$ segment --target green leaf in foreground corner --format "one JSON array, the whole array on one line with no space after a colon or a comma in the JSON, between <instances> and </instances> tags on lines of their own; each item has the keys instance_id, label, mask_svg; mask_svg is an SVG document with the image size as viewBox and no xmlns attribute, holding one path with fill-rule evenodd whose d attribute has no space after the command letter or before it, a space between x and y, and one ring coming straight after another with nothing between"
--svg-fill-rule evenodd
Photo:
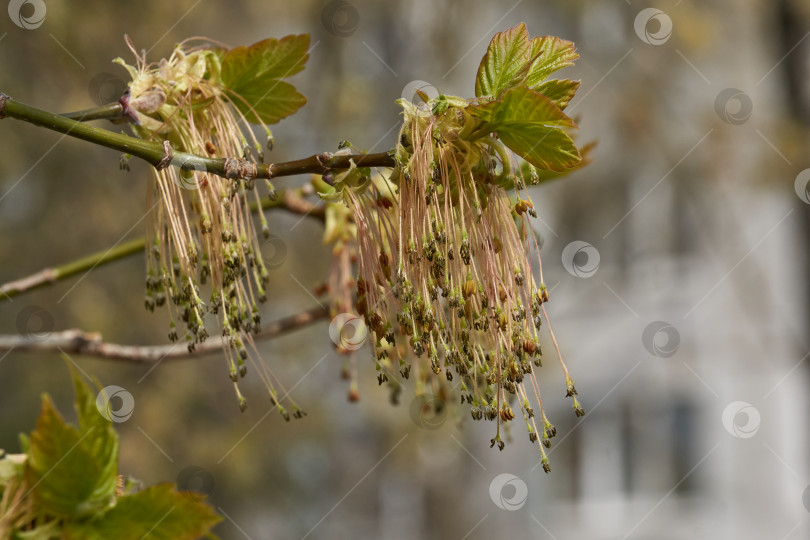
<instances>
[{"instance_id":1,"label":"green leaf in foreground corner","mask_svg":"<svg viewBox=\"0 0 810 540\"><path fill-rule=\"evenodd\" d=\"M490 130L495 131L503 143L527 161L538 168L558 171L575 166L582 160L580 154L570 137L561 128L565 127L572 128L576 127L575 123L567 116L547 97L524 86L506 90L498 100L482 105L468 107L469 112L487 123Z\"/></svg>"},{"instance_id":2,"label":"green leaf in foreground corner","mask_svg":"<svg viewBox=\"0 0 810 540\"><path fill-rule=\"evenodd\" d=\"M68 525L65 530L67 539L98 540L106 540L112 538L119 540L139 540L147 536L151 540L194 540L208 534L211 528L222 519L214 513L212 508L203 502L201 497L191 492L177 492L172 484L157 484L137 493L120 497L115 507L111 509L97 519Z\"/></svg>"},{"instance_id":3,"label":"green leaf in foreground corner","mask_svg":"<svg viewBox=\"0 0 810 540\"><path fill-rule=\"evenodd\" d=\"M479 66L475 86L475 97L488 96L498 96L504 89L520 85L526 78L529 65L531 47L528 33L525 23L520 24L503 32L496 33L489 45L488 49Z\"/></svg>"},{"instance_id":4,"label":"green leaf in foreground corner","mask_svg":"<svg viewBox=\"0 0 810 540\"><path fill-rule=\"evenodd\" d=\"M306 98L296 90L294 86L281 80L303 70L308 59L309 34L287 36L279 40L271 38L256 43L247 47L237 47L226 52L222 59L222 83L232 92L232 101L250 122L272 124L295 112L306 103Z\"/></svg>"},{"instance_id":5,"label":"green leaf in foreground corner","mask_svg":"<svg viewBox=\"0 0 810 540\"><path fill-rule=\"evenodd\" d=\"M79 428L67 424L60 415L47 395L43 396L41 413L34 431L22 441L28 457L25 468L25 474L30 486L34 486L33 494L45 512L56 516L77 517L99 512L113 504L117 474L118 438L110 423L97 412L93 396L84 382L73 372L76 393L76 406L80 424Z\"/></svg>"}]
</instances>

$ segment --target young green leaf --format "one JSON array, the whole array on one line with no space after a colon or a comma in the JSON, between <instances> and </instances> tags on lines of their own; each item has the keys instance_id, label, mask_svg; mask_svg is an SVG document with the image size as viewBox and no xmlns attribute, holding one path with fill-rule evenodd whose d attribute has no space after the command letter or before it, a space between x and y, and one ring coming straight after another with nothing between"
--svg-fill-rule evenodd
<instances>
[{"instance_id":1,"label":"young green leaf","mask_svg":"<svg viewBox=\"0 0 810 540\"><path fill-rule=\"evenodd\" d=\"M546 127L539 124L529 124L524 126L505 128L497 133L504 143L516 153L538 168L559 171L576 166L581 160L579 152L570 137L563 131L559 129Z\"/></svg>"},{"instance_id":2,"label":"young green leaf","mask_svg":"<svg viewBox=\"0 0 810 540\"><path fill-rule=\"evenodd\" d=\"M545 125L563 127L577 127L572 119L568 116L547 97L523 85L519 87L506 90L500 98L483 105L472 106L467 109L475 116L493 125L496 131L506 124L541 123Z\"/></svg>"},{"instance_id":3,"label":"young green leaf","mask_svg":"<svg viewBox=\"0 0 810 540\"><path fill-rule=\"evenodd\" d=\"M156 540L194 540L209 533L210 529L222 519L214 513L210 506L202 502L202 498L191 492L180 493L170 484L157 484L137 493L120 497L114 507L96 519L67 524L65 529L66 539L103 540L113 538L120 540L139 540L146 537Z\"/></svg>"},{"instance_id":4,"label":"young green leaf","mask_svg":"<svg viewBox=\"0 0 810 540\"><path fill-rule=\"evenodd\" d=\"M475 97L489 96L496 97L505 89L519 85L525 81L532 57L529 36L525 23L520 24L503 32L495 34L479 66L475 86Z\"/></svg>"},{"instance_id":5,"label":"young green leaf","mask_svg":"<svg viewBox=\"0 0 810 540\"><path fill-rule=\"evenodd\" d=\"M495 131L503 143L516 153L538 168L559 171L577 165L581 159L579 152L571 139L561 128L572 128L577 127L572 119L565 115L549 98L523 85L519 87L506 90L499 99L483 105L468 107L469 112L485 122L489 131Z\"/></svg>"},{"instance_id":6,"label":"young green leaf","mask_svg":"<svg viewBox=\"0 0 810 540\"><path fill-rule=\"evenodd\" d=\"M306 98L296 90L294 86L286 82L275 79L265 83L258 83L240 90L237 97L233 98L233 102L250 123L257 123L256 116L266 124L273 124L278 122L282 119L293 114L306 103Z\"/></svg>"},{"instance_id":7,"label":"young green leaf","mask_svg":"<svg viewBox=\"0 0 810 540\"><path fill-rule=\"evenodd\" d=\"M574 61L579 58L575 45L571 42L557 37L549 36L536 37L531 40L531 47L530 54L531 62L525 82L531 89L537 89L540 85L551 73L568 66L573 65Z\"/></svg>"},{"instance_id":8,"label":"young green leaf","mask_svg":"<svg viewBox=\"0 0 810 540\"><path fill-rule=\"evenodd\" d=\"M306 98L291 85L280 80L291 76L303 70L308 59L309 34L287 36L281 39L266 39L248 47L242 46L227 51L222 58L222 82L230 90L233 103L245 116L250 122L272 124L293 113L306 103Z\"/></svg>"},{"instance_id":9,"label":"young green leaf","mask_svg":"<svg viewBox=\"0 0 810 540\"><path fill-rule=\"evenodd\" d=\"M538 87L533 89L539 93L544 95L563 111L566 108L580 86L580 81L576 81L565 79L552 79L543 83Z\"/></svg>"}]
</instances>

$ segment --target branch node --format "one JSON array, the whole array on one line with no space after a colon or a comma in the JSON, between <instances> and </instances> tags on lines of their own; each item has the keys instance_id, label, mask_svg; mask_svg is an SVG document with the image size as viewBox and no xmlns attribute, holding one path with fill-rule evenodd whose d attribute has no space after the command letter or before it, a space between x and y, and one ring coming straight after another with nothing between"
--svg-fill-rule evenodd
<instances>
[{"instance_id":1,"label":"branch node","mask_svg":"<svg viewBox=\"0 0 810 540\"><path fill-rule=\"evenodd\" d=\"M155 167L159 171L164 169L168 167L171 163L173 156L173 151L170 142L164 139L163 144L164 155Z\"/></svg>"},{"instance_id":2,"label":"branch node","mask_svg":"<svg viewBox=\"0 0 810 540\"><path fill-rule=\"evenodd\" d=\"M7 101L7 100L11 98L6 94L2 92L0 92L0 119L2 119L6 117L4 113L4 111Z\"/></svg>"},{"instance_id":3,"label":"branch node","mask_svg":"<svg viewBox=\"0 0 810 540\"><path fill-rule=\"evenodd\" d=\"M257 177L258 171L256 164L250 161L244 159L230 158L225 158L224 167L223 165L225 177L229 179L252 179Z\"/></svg>"},{"instance_id":4,"label":"branch node","mask_svg":"<svg viewBox=\"0 0 810 540\"><path fill-rule=\"evenodd\" d=\"M123 117L128 119L135 125L140 125L140 121L138 117L137 112L131 107L130 100L131 96L129 87L127 89L118 101L122 108L121 113Z\"/></svg>"},{"instance_id":5,"label":"branch node","mask_svg":"<svg viewBox=\"0 0 810 540\"><path fill-rule=\"evenodd\" d=\"M322 172L326 172L330 170L329 166L325 163L329 161L333 158L333 154L328 152L323 152L315 156L316 160L321 167L322 168Z\"/></svg>"}]
</instances>

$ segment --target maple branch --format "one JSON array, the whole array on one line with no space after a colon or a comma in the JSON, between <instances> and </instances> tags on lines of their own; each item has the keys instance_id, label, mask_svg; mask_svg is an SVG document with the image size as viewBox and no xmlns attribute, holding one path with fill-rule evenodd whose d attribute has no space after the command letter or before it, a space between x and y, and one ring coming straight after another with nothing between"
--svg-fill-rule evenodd
<instances>
[{"instance_id":1,"label":"maple branch","mask_svg":"<svg viewBox=\"0 0 810 540\"><path fill-rule=\"evenodd\" d=\"M11 117L83 140L120 151L143 159L159 170L172 166L188 171L204 171L230 179L274 178L308 173L323 174L331 170L349 168L351 163L365 167L395 167L395 161L391 152L349 155L318 154L302 159L287 162L260 164L241 158L215 158L205 157L173 149L168 141L161 143L141 139L91 126L63 115L58 115L18 102L0 91L0 118ZM88 119L80 111L78 118Z\"/></svg>"},{"instance_id":2,"label":"maple branch","mask_svg":"<svg viewBox=\"0 0 810 540\"><path fill-rule=\"evenodd\" d=\"M84 121L101 120L105 119L115 122L125 119L123 106L120 102L116 102L97 107L68 113L64 113L60 116L74 120L84 122Z\"/></svg>"}]
</instances>

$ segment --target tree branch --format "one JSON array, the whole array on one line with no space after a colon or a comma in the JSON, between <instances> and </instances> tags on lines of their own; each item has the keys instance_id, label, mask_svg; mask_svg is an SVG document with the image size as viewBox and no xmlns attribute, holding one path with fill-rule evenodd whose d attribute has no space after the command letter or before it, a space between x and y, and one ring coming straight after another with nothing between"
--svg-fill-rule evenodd
<instances>
[{"instance_id":1,"label":"tree branch","mask_svg":"<svg viewBox=\"0 0 810 540\"><path fill-rule=\"evenodd\" d=\"M56 282L104 264L112 262L133 254L141 252L145 249L145 238L140 238L84 257L56 267L47 268L25 277L3 284L0 288L0 301L12 298L23 292L39 288Z\"/></svg>"},{"instance_id":2,"label":"tree branch","mask_svg":"<svg viewBox=\"0 0 810 540\"><path fill-rule=\"evenodd\" d=\"M231 179L274 178L309 173L322 174L331 170L348 168L352 160L357 166L374 167L395 167L395 161L391 152L334 156L328 153L317 154L300 160L270 164L258 164L242 158L211 158L174 150L166 140L161 144L91 126L65 116L55 114L21 103L0 92L0 118L11 117L83 140L133 155L146 161L159 170L171 165L187 171L204 171Z\"/></svg>"},{"instance_id":3,"label":"tree branch","mask_svg":"<svg viewBox=\"0 0 810 540\"><path fill-rule=\"evenodd\" d=\"M221 352L224 344L221 337L211 338L200 344L196 344L194 352L189 352L185 342L164 346L143 346L125 345L103 342L100 333L89 333L76 329L50 333L42 337L18 335L0 335L0 351L35 352L62 352L107 359L121 360L138 363L153 363L164 360L173 360L186 359ZM304 328L328 317L329 313L326 308L319 307L277 320L263 326L259 333L253 335L254 340L270 339L291 331Z\"/></svg>"},{"instance_id":4,"label":"tree branch","mask_svg":"<svg viewBox=\"0 0 810 540\"><path fill-rule=\"evenodd\" d=\"M82 122L87 121L107 119L114 122L124 120L123 107L120 102L113 103L89 109L62 114L63 117Z\"/></svg>"},{"instance_id":5,"label":"tree branch","mask_svg":"<svg viewBox=\"0 0 810 540\"><path fill-rule=\"evenodd\" d=\"M40 288L108 263L142 252L145 248L145 238L141 238L107 249L103 250L56 267L47 268L22 278L0 285L0 302L10 299L24 292ZM322 205L316 205L306 200L303 196L312 193L311 185L296 189L279 190L277 199L265 198L261 200L262 210L281 209L323 221L325 212ZM250 208L254 212L258 211L258 206L255 202L250 204Z\"/></svg>"}]
</instances>

